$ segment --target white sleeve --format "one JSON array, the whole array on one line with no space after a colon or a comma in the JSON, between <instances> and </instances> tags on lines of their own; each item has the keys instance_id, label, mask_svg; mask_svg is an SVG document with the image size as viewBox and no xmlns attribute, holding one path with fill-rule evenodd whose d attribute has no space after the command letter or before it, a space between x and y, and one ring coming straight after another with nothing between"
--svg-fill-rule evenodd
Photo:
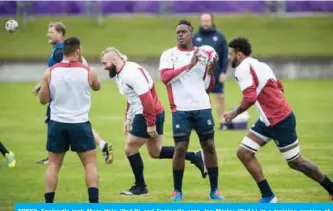
<instances>
[{"instance_id":1,"label":"white sleeve","mask_svg":"<svg viewBox=\"0 0 333 211\"><path fill-rule=\"evenodd\" d=\"M243 91L253 85L253 80L252 76L250 72L250 68L246 66L240 66L235 73L236 80L237 80L240 87L242 91Z\"/></svg>"},{"instance_id":2,"label":"white sleeve","mask_svg":"<svg viewBox=\"0 0 333 211\"><path fill-rule=\"evenodd\" d=\"M172 59L172 53L170 51L167 51L163 52L160 58L159 71L166 69L173 69L174 67Z\"/></svg>"},{"instance_id":3,"label":"white sleeve","mask_svg":"<svg viewBox=\"0 0 333 211\"><path fill-rule=\"evenodd\" d=\"M144 72L138 69L132 71L131 74L126 77L126 82L135 92L138 96L139 96L149 91L150 90L149 86L149 82L147 77Z\"/></svg>"}]
</instances>

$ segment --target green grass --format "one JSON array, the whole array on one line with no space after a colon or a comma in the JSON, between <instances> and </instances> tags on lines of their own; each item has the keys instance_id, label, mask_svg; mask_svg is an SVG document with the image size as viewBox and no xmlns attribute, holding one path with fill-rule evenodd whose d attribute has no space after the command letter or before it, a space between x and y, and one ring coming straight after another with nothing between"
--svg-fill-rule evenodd
<instances>
[{"instance_id":1,"label":"green grass","mask_svg":"<svg viewBox=\"0 0 333 211\"><path fill-rule=\"evenodd\" d=\"M34 84L28 83L0 83L0 140L17 155L17 167L9 170L2 161L0 165L0 210L12 210L13 202L42 202L44 189L43 179L46 166L38 165L34 162L46 156L45 146L46 128L43 123L44 119L45 107L40 105L37 99L31 95L31 89ZM144 146L141 151L145 166L145 175L151 195L143 197L122 197L118 193L132 185L133 175L123 151L125 138L122 131L125 100L119 95L114 82L105 81L101 91L93 94L93 102L91 114L91 121L94 127L107 140L111 140L114 146L115 156L114 165L107 165L103 163L102 153L98 152L100 180L100 194L101 202L168 202L172 188L172 172L170 160L154 160L149 157ZM332 80L298 80L292 81L286 80L284 84L287 98L296 113L299 139L301 143L302 154L317 163L323 171L333 178L333 136L332 132L333 124L332 112L333 102L330 97L333 86ZM258 157L264 169L265 174L277 196L281 202L328 202L327 193L317 184L300 174L289 169L274 144L270 143L258 153ZM219 185L227 199L226 202L249 202L256 201L260 196L256 186L252 179L235 156L235 152L246 131L230 132L224 132L216 131L216 144L220 167ZM56 195L56 202L87 202L87 197L82 166L74 153L68 153L60 173L59 185ZM184 181L184 202L208 202L209 183L208 179L203 180L195 167L187 163ZM166 108L165 145L173 145L171 130L171 117L167 102L166 90L161 83L157 83L157 90L162 101ZM241 98L239 89L236 83L230 81L226 85L228 107L236 105ZM199 148L199 143L197 137L193 135L190 144L190 149L195 150ZM251 124L256 120L257 116L255 109L251 108Z\"/></svg>"},{"instance_id":2,"label":"green grass","mask_svg":"<svg viewBox=\"0 0 333 211\"><path fill-rule=\"evenodd\" d=\"M95 25L95 19L83 17L36 17L34 21L26 27L20 29L17 33L11 34L2 31L0 35L0 59L22 59L41 58L45 59L49 55L51 47L47 42L46 36L48 23L52 21L62 21L67 26L68 32L68 36L74 35L82 38L83 54L88 57L98 57L103 49L108 46L115 46L119 48L129 56L142 57L159 57L162 52L176 44L175 35L175 25L180 18L186 18L192 21L196 30L198 27L198 16L153 16L135 15L127 17L107 17L104 24L100 26ZM333 20L331 16L317 17L277 18L266 16L258 16L245 15L241 16L231 17L216 16L216 27L224 32L228 40L235 37L242 36L248 37L253 45L255 56L333 56L333 48L329 47L329 43L332 43L333 31ZM0 22L5 22L6 18L0 18Z\"/></svg>"}]
</instances>

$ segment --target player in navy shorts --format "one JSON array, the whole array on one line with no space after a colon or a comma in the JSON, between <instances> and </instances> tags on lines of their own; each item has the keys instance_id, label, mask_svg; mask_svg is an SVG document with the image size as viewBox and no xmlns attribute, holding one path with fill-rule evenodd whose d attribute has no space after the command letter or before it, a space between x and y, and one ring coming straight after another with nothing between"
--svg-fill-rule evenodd
<instances>
[{"instance_id":1,"label":"player in navy shorts","mask_svg":"<svg viewBox=\"0 0 333 211\"><path fill-rule=\"evenodd\" d=\"M64 24L60 22L56 22L54 23L50 23L49 26L48 31L48 35L49 43L53 45L53 49L48 61L48 67L50 67L56 64L61 62L63 58L63 41L66 34L66 29ZM105 163L112 163L113 159L113 155L112 144L110 143L105 142L97 133L93 128L93 133L96 146L97 145L98 145L103 154L105 161ZM50 118L50 105L48 105L47 108L45 123L48 125ZM34 87L33 92L36 96L37 95L40 89L40 84L38 84ZM37 161L38 164L48 164L48 156L47 158ZM87 61L80 55L79 60L81 62L86 65L88 65Z\"/></svg>"},{"instance_id":2,"label":"player in navy shorts","mask_svg":"<svg viewBox=\"0 0 333 211\"><path fill-rule=\"evenodd\" d=\"M48 123L48 135L46 147L49 156L49 161L45 176L45 192L44 197L46 203L53 203L58 180L58 174L62 165L66 152L70 149L78 155L81 161L85 171L85 177L90 203L99 203L99 183L97 167L96 148L94 141L94 137L89 119L89 114L91 103L90 90L99 91L101 86L96 73L90 67L83 64L78 61L80 54L80 40L74 36L64 41L63 51L64 57L63 61L47 69L44 74L41 81L41 87L39 94L40 104L50 104L50 119Z\"/></svg>"},{"instance_id":3,"label":"player in navy shorts","mask_svg":"<svg viewBox=\"0 0 333 211\"><path fill-rule=\"evenodd\" d=\"M126 116L124 126L124 131L127 135L127 139L125 145L125 153L128 159L135 177L135 184L127 190L121 192L121 195L141 195L148 194L147 186L144 179L143 168L143 162L139 150L145 143L151 157L157 159L172 159L174 154L175 148L171 146L163 146L163 128L165 116L163 107L157 95L153 81L148 72L141 66L136 63L127 61L127 57L121 53L116 48L110 47L102 52L101 61L105 68L109 73L110 78L114 78L118 86L120 93L127 98L127 103ZM200 152L188 152L185 157L200 170L201 174L204 174L204 165Z\"/></svg>"},{"instance_id":4,"label":"player in navy shorts","mask_svg":"<svg viewBox=\"0 0 333 211\"><path fill-rule=\"evenodd\" d=\"M296 131L296 119L294 114L283 94L283 87L280 81L276 78L274 73L268 65L251 57L252 50L249 41L245 38L236 38L229 43L229 60L232 68L236 68L235 73L235 77L243 93L243 99L240 105L235 109L225 114L224 117L228 123L238 115L250 108L255 103L260 117L254 125L243 139L237 152L238 157L254 179L259 187L262 197L259 203L276 203L277 199L264 176L262 169L255 155L259 149L271 140L273 140L290 168L300 172L317 182L329 193L331 199L333 200L333 182L320 170L316 164L302 156L300 152L300 146Z\"/></svg>"},{"instance_id":5,"label":"player in navy shorts","mask_svg":"<svg viewBox=\"0 0 333 211\"><path fill-rule=\"evenodd\" d=\"M179 20L176 31L178 45L164 51L161 56L159 68L161 80L166 86L168 92L169 102L172 112L173 136L175 144L175 154L173 158L173 173L174 185L171 197L171 201L178 201L183 199L182 185L185 165L184 158L189 145L191 132L195 131L199 139L205 162L205 173L209 175L210 187L209 198L215 200L222 200L224 199L218 187L218 160L215 148L214 139L214 123L212 115L210 98L207 93L208 89L213 87L215 79L212 72L218 60L217 52L213 48L209 54L200 48L195 47L192 42L193 32L193 28L190 22L186 20Z\"/></svg>"}]
</instances>

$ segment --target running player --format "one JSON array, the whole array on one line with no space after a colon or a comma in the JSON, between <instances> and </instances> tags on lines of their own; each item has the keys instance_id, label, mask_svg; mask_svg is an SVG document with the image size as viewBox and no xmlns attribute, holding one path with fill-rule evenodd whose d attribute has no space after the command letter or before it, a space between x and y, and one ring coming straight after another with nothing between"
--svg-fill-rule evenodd
<instances>
[{"instance_id":1,"label":"running player","mask_svg":"<svg viewBox=\"0 0 333 211\"><path fill-rule=\"evenodd\" d=\"M135 185L128 190L121 192L122 195L138 195L147 194L148 190L143 175L143 162L139 150L145 143L151 157L157 159L172 159L175 149L171 146L162 146L164 115L164 109L157 95L153 81L148 72L141 66L136 63L127 61L127 57L114 48L108 48L101 54L101 61L105 68L109 73L110 78L115 78L120 92L123 95L127 98L127 106L126 119L124 125L124 131L128 134L125 146L125 153L129 161L135 177ZM201 171L202 177L206 177L204 163L200 152L187 152L184 156Z\"/></svg>"},{"instance_id":2,"label":"running player","mask_svg":"<svg viewBox=\"0 0 333 211\"><path fill-rule=\"evenodd\" d=\"M57 22L53 23L50 23L49 26L48 31L48 35L47 33L49 43L53 45L54 47L48 62L48 66L50 67L62 61L63 57L63 41L65 37L66 33L66 29L63 23ZM112 163L113 159L113 155L112 146L111 144L104 141L97 133L93 128L94 139L96 144L98 145L102 152L106 163ZM48 162L48 158L46 158L36 162L39 164L47 164ZM40 88L40 84L38 84L34 87L33 91L36 95L37 94ZM46 119L45 122L47 123L49 120L50 110L50 106L48 106L47 111ZM83 64L88 65L87 61L82 57L80 55L79 62L80 60Z\"/></svg>"},{"instance_id":3,"label":"running player","mask_svg":"<svg viewBox=\"0 0 333 211\"><path fill-rule=\"evenodd\" d=\"M9 152L0 140L0 151L1 153L4 157L6 161L6 165L11 168L15 167L16 163L16 161L14 153L10 151Z\"/></svg>"},{"instance_id":4,"label":"running player","mask_svg":"<svg viewBox=\"0 0 333 211\"><path fill-rule=\"evenodd\" d=\"M199 137L200 143L203 150L204 158L210 181L211 189L209 195L210 198L216 200L222 200L223 198L218 188L218 162L214 144L214 124L209 96L206 91L205 81L209 79L211 87L214 85L214 77L212 73L213 64L208 73L206 69L207 65L207 58L204 59L203 54L193 45L192 40L193 27L189 21L180 20L176 30L178 45L163 52L160 59L160 65L159 69L162 82L166 84L172 113L173 127L173 136L175 143L175 152L173 158L173 168L174 190L170 199L174 201L182 200L182 185L185 163L184 161L186 152L188 148L191 131L194 129ZM216 63L217 59L210 60L210 62Z\"/></svg>"},{"instance_id":5,"label":"running player","mask_svg":"<svg viewBox=\"0 0 333 211\"><path fill-rule=\"evenodd\" d=\"M85 169L85 175L89 198L89 203L98 203L99 190L98 189L98 174L96 164L97 163L94 138L90 122L88 116L91 105L90 90L98 91L101 86L96 73L90 67L83 64L78 61L80 54L80 40L74 36L64 41L63 48L64 60L46 70L41 81L41 88L39 94L40 102L44 105L49 103L50 107L50 117L48 129L48 136L46 148L49 153L49 160L48 167L46 171L45 182L46 186L45 199L45 203L53 203L58 179L58 173L60 169L66 152L71 148L71 151L77 152Z\"/></svg>"},{"instance_id":6,"label":"running player","mask_svg":"<svg viewBox=\"0 0 333 211\"><path fill-rule=\"evenodd\" d=\"M256 182L260 190L262 197L260 203L276 203L277 199L264 176L263 172L259 163L255 156L256 152L263 146L273 139L285 160L286 160L290 168L301 172L313 180L317 182L329 193L333 201L333 184L327 176L319 170L318 166L311 161L301 156L299 143L296 131L296 118L291 108L285 99L281 82L277 79L271 68L265 63L259 61L251 57L252 50L249 41L245 38L236 38L229 43L229 60L232 68L236 68L235 73L235 77L243 93L243 99L241 103L235 110L228 112L224 115L225 120L229 122L238 115L247 110L254 104L259 112L259 118L243 139L237 152L238 157Z\"/></svg>"}]
</instances>

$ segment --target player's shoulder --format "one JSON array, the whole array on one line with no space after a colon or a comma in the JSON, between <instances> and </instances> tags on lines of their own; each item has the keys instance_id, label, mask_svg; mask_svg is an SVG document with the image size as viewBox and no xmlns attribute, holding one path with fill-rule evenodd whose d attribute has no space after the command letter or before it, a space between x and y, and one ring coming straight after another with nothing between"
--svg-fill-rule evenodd
<instances>
[{"instance_id":1,"label":"player's shoulder","mask_svg":"<svg viewBox=\"0 0 333 211\"><path fill-rule=\"evenodd\" d=\"M126 62L123 68L122 73L123 71L122 77L126 79L127 78L131 79L135 77L138 73L138 71L137 70L141 68L141 69L145 69L142 66L135 62L126 61Z\"/></svg>"},{"instance_id":2,"label":"player's shoulder","mask_svg":"<svg viewBox=\"0 0 333 211\"><path fill-rule=\"evenodd\" d=\"M81 68L86 70L89 71L92 69L90 66L83 64L80 62L71 62L71 63L64 61L60 61L62 62L57 63L54 65L50 67L50 71L55 70L53 69L64 68Z\"/></svg>"},{"instance_id":3,"label":"player's shoulder","mask_svg":"<svg viewBox=\"0 0 333 211\"><path fill-rule=\"evenodd\" d=\"M252 66L255 60L253 58L249 57L245 59L237 66L237 67L235 71L235 75L237 75L235 76L245 74L250 71L250 67Z\"/></svg>"},{"instance_id":4,"label":"player's shoulder","mask_svg":"<svg viewBox=\"0 0 333 211\"><path fill-rule=\"evenodd\" d=\"M169 48L166 50L162 52L161 56L169 56L176 52L177 50L178 52L178 48L175 46L176 47Z\"/></svg>"}]
</instances>

